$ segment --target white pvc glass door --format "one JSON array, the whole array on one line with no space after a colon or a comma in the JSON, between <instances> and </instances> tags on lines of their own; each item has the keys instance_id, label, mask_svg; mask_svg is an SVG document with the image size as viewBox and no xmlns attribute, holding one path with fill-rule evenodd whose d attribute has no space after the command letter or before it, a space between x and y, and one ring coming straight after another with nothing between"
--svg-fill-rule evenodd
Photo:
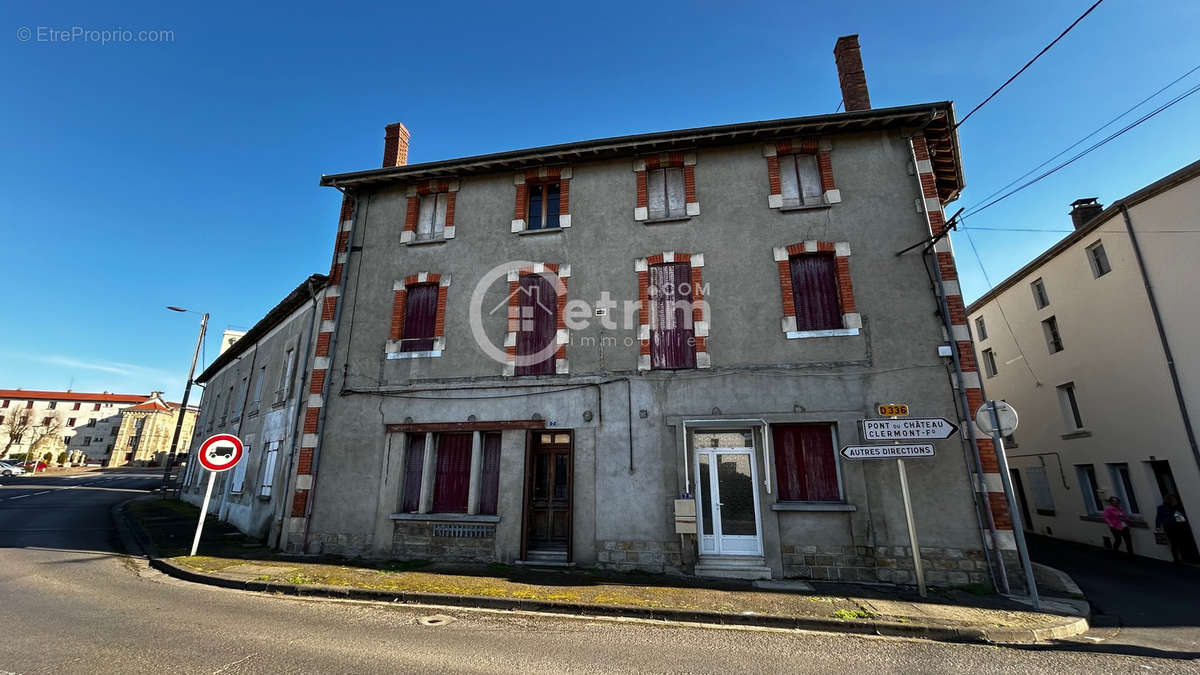
<instances>
[{"instance_id":1,"label":"white pvc glass door","mask_svg":"<svg viewBox=\"0 0 1200 675\"><path fill-rule=\"evenodd\" d=\"M707 555L762 555L762 547L760 534L756 468L753 448L696 448L696 483L699 511L700 553Z\"/></svg>"}]
</instances>

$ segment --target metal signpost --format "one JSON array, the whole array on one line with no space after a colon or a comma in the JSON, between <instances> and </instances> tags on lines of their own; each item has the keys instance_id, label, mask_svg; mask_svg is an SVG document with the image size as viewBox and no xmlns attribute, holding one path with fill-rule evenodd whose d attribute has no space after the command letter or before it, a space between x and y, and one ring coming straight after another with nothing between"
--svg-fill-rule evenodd
<instances>
[{"instance_id":1,"label":"metal signpost","mask_svg":"<svg viewBox=\"0 0 1200 675\"><path fill-rule=\"evenodd\" d=\"M209 477L198 520L190 555L196 555L202 532L212 492L216 474L233 468L242 458L244 450L242 441L235 436L228 434L218 434L208 438L200 447L198 454L200 464L210 472Z\"/></svg>"},{"instance_id":2,"label":"metal signpost","mask_svg":"<svg viewBox=\"0 0 1200 675\"><path fill-rule=\"evenodd\" d=\"M983 433L991 435L993 441L1002 483L1012 523L1015 541L1021 564L1024 569L1032 606L1036 609L1040 609L1040 600L1024 534L1024 527L1017 506L1006 455L1003 437L1012 434L1017 427L1018 419L1015 409L1005 401L988 400L978 409L975 416L975 424Z\"/></svg>"},{"instance_id":3,"label":"metal signpost","mask_svg":"<svg viewBox=\"0 0 1200 675\"><path fill-rule=\"evenodd\" d=\"M872 459L896 459L915 575L920 596L925 598L927 594L905 463L905 458L935 457L935 449L932 443L916 443L885 446L846 446L839 451L844 458L853 460ZM957 432L957 426L942 418L904 418L891 417L883 419L865 419L860 421L863 439L868 441L945 439ZM908 406L904 404L888 404L877 407L879 411L902 415L908 415Z\"/></svg>"}]
</instances>

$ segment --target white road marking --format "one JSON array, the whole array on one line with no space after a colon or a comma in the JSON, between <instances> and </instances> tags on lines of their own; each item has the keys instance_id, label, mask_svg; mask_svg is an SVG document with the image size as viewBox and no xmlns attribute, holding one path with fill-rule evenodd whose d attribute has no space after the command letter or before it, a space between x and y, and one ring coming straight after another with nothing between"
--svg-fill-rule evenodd
<instances>
[{"instance_id":1,"label":"white road marking","mask_svg":"<svg viewBox=\"0 0 1200 675\"><path fill-rule=\"evenodd\" d=\"M24 495L16 496L9 498L10 500L23 498L31 496L30 494L26 494Z\"/></svg>"}]
</instances>

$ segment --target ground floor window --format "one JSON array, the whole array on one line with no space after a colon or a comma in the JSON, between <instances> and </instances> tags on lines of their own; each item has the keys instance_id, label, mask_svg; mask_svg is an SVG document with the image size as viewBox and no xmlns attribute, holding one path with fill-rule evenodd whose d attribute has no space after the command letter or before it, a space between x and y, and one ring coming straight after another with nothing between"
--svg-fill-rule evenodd
<instances>
[{"instance_id":1,"label":"ground floor window","mask_svg":"<svg viewBox=\"0 0 1200 675\"><path fill-rule=\"evenodd\" d=\"M841 501L834 441L834 430L832 424L794 424L790 425L771 425L779 497L780 501Z\"/></svg>"},{"instance_id":2,"label":"ground floor window","mask_svg":"<svg viewBox=\"0 0 1200 675\"><path fill-rule=\"evenodd\" d=\"M496 515L498 505L501 434L496 432L432 433L407 433L401 480L400 511L404 513L454 513ZM472 491L473 481L478 486Z\"/></svg>"}]
</instances>

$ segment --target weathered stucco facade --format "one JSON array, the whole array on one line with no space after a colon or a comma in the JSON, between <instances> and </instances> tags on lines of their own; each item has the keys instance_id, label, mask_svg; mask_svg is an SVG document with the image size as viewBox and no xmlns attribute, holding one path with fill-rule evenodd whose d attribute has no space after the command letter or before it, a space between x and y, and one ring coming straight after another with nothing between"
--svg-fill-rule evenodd
<instances>
[{"instance_id":1,"label":"weathered stucco facade","mask_svg":"<svg viewBox=\"0 0 1200 675\"><path fill-rule=\"evenodd\" d=\"M315 331L314 317L325 281L323 274L309 277L248 331L240 334L196 380L205 386L198 423L191 438L197 448L207 437L224 432L238 436L244 443L244 457L235 468L217 475L209 511L252 536L275 539L282 512L287 478L294 469L297 411L301 410ZM182 479L181 498L200 505L208 476L197 461L190 461Z\"/></svg>"},{"instance_id":2,"label":"weathered stucco facade","mask_svg":"<svg viewBox=\"0 0 1200 675\"><path fill-rule=\"evenodd\" d=\"M611 139L407 166L408 130L388 126L383 169L323 178L346 193L324 301L282 547L288 550L390 558L563 565L744 577L787 577L908 582L914 580L895 461L842 461L836 448L863 442L858 425L884 403L907 403L913 416L964 420L981 398L950 249L941 209L963 186L949 103L870 110L869 102L847 99L848 113ZM1011 556L1012 536L989 442L956 436L936 443L937 457L908 463L926 578L937 586L993 582L988 560ZM663 265L681 265L695 304L686 366L663 368L653 344L664 335L649 288ZM541 275L554 288L552 350L550 370L533 376L520 370L524 277ZM804 255L828 255L837 326L806 330L788 266ZM681 170L680 211L668 218L649 218L646 172ZM811 161L818 189L801 204L788 204L779 169L784 161ZM776 445L801 429L818 434L819 459ZM421 287L429 307L418 338L405 333L417 315L408 308Z\"/></svg>"}]
</instances>

